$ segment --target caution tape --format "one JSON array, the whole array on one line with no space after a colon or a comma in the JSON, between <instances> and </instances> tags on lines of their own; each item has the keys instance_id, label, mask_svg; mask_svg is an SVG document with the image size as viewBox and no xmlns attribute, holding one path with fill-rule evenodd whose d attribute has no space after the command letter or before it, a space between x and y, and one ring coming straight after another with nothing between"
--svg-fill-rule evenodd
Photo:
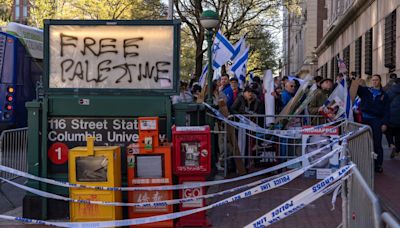
<instances>
[{"instance_id":1,"label":"caution tape","mask_svg":"<svg viewBox=\"0 0 400 228\"><path fill-rule=\"evenodd\" d=\"M257 140L263 141L269 143L281 145L296 146L307 145L305 146L311 145L315 145L324 143L328 143L332 142L332 139L325 139L314 142L300 143L288 143L276 141L270 140L256 136L246 132L246 135L253 138ZM344 122L343 122L338 125L335 127L339 127L342 125L346 123ZM360 130L365 127L363 126Z\"/></svg>"},{"instance_id":2,"label":"caution tape","mask_svg":"<svg viewBox=\"0 0 400 228\"><path fill-rule=\"evenodd\" d=\"M247 118L241 115L237 115L241 122L237 122L230 120L224 116L217 110L212 107L208 104L206 103L202 103L215 114L215 118L216 118L232 126L239 128L244 129L258 133L277 136L281 138L285 138L296 139L300 137L295 135L295 134L299 134L306 131L323 128L325 127L334 125L343 121L343 119L341 119L321 125L309 127L301 129L295 130L272 130L263 128ZM291 136L294 135L296 136Z\"/></svg>"},{"instance_id":3,"label":"caution tape","mask_svg":"<svg viewBox=\"0 0 400 228\"><path fill-rule=\"evenodd\" d=\"M40 177L8 167L0 165L0 171L2 171L30 179L53 185L70 188L82 188L102 190L115 191L131 191L144 190L148 191L161 190L176 190L188 188L197 188L228 183L246 179L269 173L292 165L302 161L316 155L320 153L327 148L329 148L340 141L344 140L352 134L352 131L344 136L334 140L330 143L318 149L306 154L302 156L285 162L272 167L249 174L229 179L213 181L190 183L175 185L154 186L146 187L112 187L94 186L90 186L79 184L74 184L66 182Z\"/></svg>"},{"instance_id":4,"label":"caution tape","mask_svg":"<svg viewBox=\"0 0 400 228\"><path fill-rule=\"evenodd\" d=\"M354 167L353 163L352 165L347 165L341 168L323 180L312 186L301 193L288 200L264 215L245 226L245 228L258 228L265 227L277 222L290 215L293 214L303 208L310 203L321 197L323 195L331 191L337 187L341 183L336 181L346 176L349 171Z\"/></svg>"},{"instance_id":5,"label":"caution tape","mask_svg":"<svg viewBox=\"0 0 400 228\"><path fill-rule=\"evenodd\" d=\"M203 199L219 196L230 193L249 188L272 180L275 181L283 181L282 176L286 176L290 177L289 180L292 180L303 174L305 171L311 168L320 162L330 158L335 154L342 150L342 148L336 148L336 149L323 156L317 160L313 163L303 168L302 168L288 172L285 174L279 174L273 177L270 177L237 187L216 193L204 195L190 198L186 198L170 200L150 202L136 203L113 202L101 201L94 201L88 200L74 199L43 191L19 184L0 177L0 181L1 180L19 188L37 195L42 197L76 203L93 204L111 206L137 206L141 207L160 206L164 206L182 203L185 203Z\"/></svg>"},{"instance_id":6,"label":"caution tape","mask_svg":"<svg viewBox=\"0 0 400 228\"><path fill-rule=\"evenodd\" d=\"M8 216L4 215L0 215L0 218L8 220L20 221L28 223L57 226L64 227L74 227L78 228L83 227L113 227L137 225L157 222L179 218L185 216L207 210L249 197L281 186L291 181L293 177L293 173L292 173L267 182L250 189L207 206L200 208L168 214L134 219L129 219L112 221L92 222L53 222ZM355 165L348 165L341 168L322 181L314 185L310 188L313 194L317 194L324 190L329 185L344 176ZM308 190L306 190L307 194L308 197Z\"/></svg>"}]
</instances>

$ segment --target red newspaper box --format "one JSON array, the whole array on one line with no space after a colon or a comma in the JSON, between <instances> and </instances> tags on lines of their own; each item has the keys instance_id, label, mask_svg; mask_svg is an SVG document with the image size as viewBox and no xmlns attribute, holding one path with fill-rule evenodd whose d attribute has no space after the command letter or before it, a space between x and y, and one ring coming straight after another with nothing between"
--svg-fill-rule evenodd
<instances>
[{"instance_id":1,"label":"red newspaper box","mask_svg":"<svg viewBox=\"0 0 400 228\"><path fill-rule=\"evenodd\" d=\"M206 181L206 176L210 174L211 170L211 138L209 126L197 126L181 127L179 126L172 129L173 143L173 158L174 164L173 166L174 174L178 176L180 184L202 182ZM176 225L179 227L206 227L211 225L207 220L205 211L194 214L179 218L179 219ZM186 189L180 190L180 198L192 198L206 194L206 190L205 186L200 188ZM204 199L197 200L183 203L179 207L181 211L204 207L206 203Z\"/></svg>"}]
</instances>

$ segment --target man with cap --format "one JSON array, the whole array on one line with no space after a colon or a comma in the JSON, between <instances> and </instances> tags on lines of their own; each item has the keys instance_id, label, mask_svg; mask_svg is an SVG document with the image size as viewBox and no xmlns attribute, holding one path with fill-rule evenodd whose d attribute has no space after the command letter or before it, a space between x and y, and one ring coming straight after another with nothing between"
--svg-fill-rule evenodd
<instances>
[{"instance_id":1,"label":"man with cap","mask_svg":"<svg viewBox=\"0 0 400 228\"><path fill-rule=\"evenodd\" d=\"M230 78L230 83L233 93L233 103L237 98L238 96L241 91L240 87L239 89L238 78L234 76Z\"/></svg>"},{"instance_id":2,"label":"man with cap","mask_svg":"<svg viewBox=\"0 0 400 228\"><path fill-rule=\"evenodd\" d=\"M314 115L319 115L323 110L325 101L329 98L330 94L332 91L333 86L333 82L331 79L325 78L320 83L320 87L322 88L317 89L317 90L314 96L311 100L308 106L308 110L309 114ZM318 120L316 119L312 121L314 122L312 123L318 124L317 122Z\"/></svg>"},{"instance_id":3,"label":"man with cap","mask_svg":"<svg viewBox=\"0 0 400 228\"><path fill-rule=\"evenodd\" d=\"M231 110L232 114L261 114L263 106L254 93L254 91L250 86L246 86L243 92L239 94L239 95L231 107Z\"/></svg>"}]
</instances>

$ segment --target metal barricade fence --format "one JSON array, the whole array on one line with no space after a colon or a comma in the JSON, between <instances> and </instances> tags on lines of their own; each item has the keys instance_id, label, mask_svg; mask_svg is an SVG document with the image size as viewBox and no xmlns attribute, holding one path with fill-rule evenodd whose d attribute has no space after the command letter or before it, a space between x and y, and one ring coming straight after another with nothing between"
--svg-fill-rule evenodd
<instances>
[{"instance_id":1,"label":"metal barricade fence","mask_svg":"<svg viewBox=\"0 0 400 228\"><path fill-rule=\"evenodd\" d=\"M281 138L274 136L268 136L260 134L256 134L248 130L242 129L237 129L235 135L237 141L233 143L228 140L229 135L225 133L224 144L224 164L225 168L224 175L227 176L228 170L228 161L232 159L241 159L245 162L247 167L251 167L256 163L278 163L287 161L287 160L301 156L302 150L301 141L302 139L300 135L298 138L292 139ZM309 126L318 125L326 123L325 119L322 116L314 115L257 115L259 114L250 115L247 114L243 116L251 120L259 126L263 128L267 118L274 118L275 122L272 130L277 130L300 129L304 126ZM230 115L227 119L238 122L238 115ZM237 145L240 151L240 155L232 153ZM278 142L276 143L269 143L263 139ZM229 126L225 123L224 127L226 130ZM253 135L257 137L251 137L247 135Z\"/></svg>"},{"instance_id":2,"label":"metal barricade fence","mask_svg":"<svg viewBox=\"0 0 400 228\"><path fill-rule=\"evenodd\" d=\"M346 145L347 155L350 161L357 165L353 170L353 174L346 180L344 182L342 194L342 204L343 226L345 228L357 228L361 227L366 228L373 227L377 228L382 227L400 227L399 223L387 212L382 213L381 205L377 196L373 191L374 185L374 161L375 155L373 149L373 140L371 127L353 122L346 122L342 127L342 134L345 134L349 132L356 132L347 139Z\"/></svg>"},{"instance_id":3,"label":"metal barricade fence","mask_svg":"<svg viewBox=\"0 0 400 228\"><path fill-rule=\"evenodd\" d=\"M369 186L368 184L357 167L353 167L353 174L345 181L344 186L344 190L342 191L343 209L342 207L343 221L343 228L357 228L361 227L366 228L373 227L377 228L381 227L381 208L377 197Z\"/></svg>"},{"instance_id":4,"label":"metal barricade fence","mask_svg":"<svg viewBox=\"0 0 400 228\"><path fill-rule=\"evenodd\" d=\"M348 122L342 126L342 135L351 132L356 132L347 139L347 146L349 154L348 155L351 161L355 164L370 188L373 188L374 184L374 160L375 154L373 150L373 142L372 131L370 127L366 125L361 124L352 122ZM363 127L363 131L359 129Z\"/></svg>"},{"instance_id":5,"label":"metal barricade fence","mask_svg":"<svg viewBox=\"0 0 400 228\"><path fill-rule=\"evenodd\" d=\"M4 166L10 167L22 171L27 172L27 128L19 128L17 129L5 130L1 133L0 138L0 164ZM5 179L10 180L19 177L13 174L0 171L0 176ZM2 181L0 181L0 194L6 195L2 192L1 187ZM11 201L9 201L7 197L5 197L8 202L13 205Z\"/></svg>"}]
</instances>

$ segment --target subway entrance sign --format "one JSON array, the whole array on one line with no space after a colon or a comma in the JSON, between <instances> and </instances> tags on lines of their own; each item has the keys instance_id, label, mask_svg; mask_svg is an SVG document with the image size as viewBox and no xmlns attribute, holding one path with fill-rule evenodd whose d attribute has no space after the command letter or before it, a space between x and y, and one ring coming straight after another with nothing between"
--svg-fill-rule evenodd
<instances>
[{"instance_id":1,"label":"subway entrance sign","mask_svg":"<svg viewBox=\"0 0 400 228\"><path fill-rule=\"evenodd\" d=\"M137 119L142 116L159 116L159 141L171 140L172 109L170 96L178 93L179 74L180 22L169 20L145 21L95 21L73 20L46 20L44 31L44 69L42 93L38 99L28 103L29 149L28 166L31 174L63 181L68 180L68 150L74 147L85 145L86 135L95 136L97 146L121 146L122 160L126 159L126 146L137 142L138 136ZM68 203L44 199L28 194L24 200L24 217L44 219L68 217ZM29 180L28 185L35 188L62 195L67 195L69 190ZM126 166L122 165L122 178L126 177Z\"/></svg>"}]
</instances>

